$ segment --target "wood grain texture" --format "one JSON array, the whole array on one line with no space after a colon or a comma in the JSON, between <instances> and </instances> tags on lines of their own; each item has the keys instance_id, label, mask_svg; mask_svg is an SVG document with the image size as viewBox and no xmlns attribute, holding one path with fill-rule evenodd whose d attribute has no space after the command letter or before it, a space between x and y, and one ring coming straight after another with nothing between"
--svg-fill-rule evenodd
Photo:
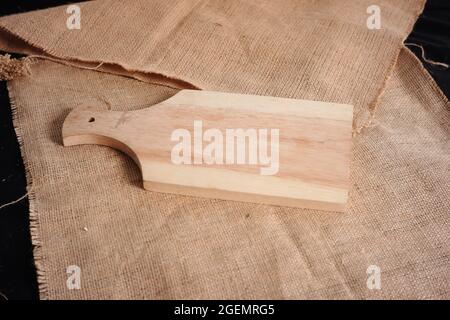
<instances>
[{"instance_id":1,"label":"wood grain texture","mask_svg":"<svg viewBox=\"0 0 450 320\"><path fill-rule=\"evenodd\" d=\"M191 90L182 90L171 98L146 109L129 112L104 111L91 107L77 107L67 117L63 126L63 142L65 146L88 144L105 145L122 151L132 157L141 170L145 189L160 192L165 192L196 196L343 212L346 207L349 183L349 166L352 143L351 133L352 129L353 107L349 105L271 97ZM225 146L227 129L254 130L258 133L264 130L279 129L278 169L274 175L261 175L261 168L268 166L259 162L250 164L248 160L255 147L251 147L247 138L245 163L218 163L206 164L202 158L204 149L212 140L206 141L203 135L209 128L223 133ZM171 139L173 132L183 128L192 134L191 164L174 164L171 157L173 148L178 142ZM202 135L195 135L194 121L201 122ZM269 155L273 145L269 135L267 140ZM195 148L194 143L202 144L202 148ZM257 149L263 148L258 139ZM228 150L223 146L223 154ZM201 163L194 163L199 159Z\"/></svg>"}]
</instances>

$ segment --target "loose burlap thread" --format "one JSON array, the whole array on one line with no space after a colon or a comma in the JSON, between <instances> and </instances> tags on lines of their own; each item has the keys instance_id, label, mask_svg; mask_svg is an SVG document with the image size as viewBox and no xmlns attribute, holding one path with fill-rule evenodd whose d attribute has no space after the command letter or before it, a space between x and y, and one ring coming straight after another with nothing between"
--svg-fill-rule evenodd
<instances>
[{"instance_id":1,"label":"loose burlap thread","mask_svg":"<svg viewBox=\"0 0 450 320\"><path fill-rule=\"evenodd\" d=\"M176 1L95 1L81 4L82 30L67 31L63 7L0 19L0 48L43 57L30 66L30 75L9 81L8 86L14 110L14 122L21 145L30 190L30 221L41 299L143 298L147 299L206 298L260 299L331 298L449 298L449 230L449 117L448 102L414 56L401 45L423 6L423 1L380 1L383 16L383 29L375 31L366 28L368 1L341 1L274 1ZM97 146L61 147L61 124L69 111L80 104L116 110L136 110L156 103L187 87L348 103L355 104L355 130L372 123L354 137L349 210L343 214L181 196L143 191L139 170L132 160L112 149ZM371 265L379 266L382 273L382 290L369 290L366 269ZM66 269L73 264L81 268L81 290L68 290Z\"/></svg>"}]
</instances>

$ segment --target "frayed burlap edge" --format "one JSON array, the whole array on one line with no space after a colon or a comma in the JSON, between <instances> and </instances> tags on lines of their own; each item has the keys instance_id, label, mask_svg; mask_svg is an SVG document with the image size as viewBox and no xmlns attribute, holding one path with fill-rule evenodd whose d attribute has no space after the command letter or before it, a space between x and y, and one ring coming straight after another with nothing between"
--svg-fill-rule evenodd
<instances>
[{"instance_id":1,"label":"frayed burlap edge","mask_svg":"<svg viewBox=\"0 0 450 320\"><path fill-rule=\"evenodd\" d=\"M0 55L0 81L5 81L13 80L14 78L30 74L30 63L31 59L29 57L18 59L11 58L9 54Z\"/></svg>"},{"instance_id":2,"label":"frayed burlap edge","mask_svg":"<svg viewBox=\"0 0 450 320\"><path fill-rule=\"evenodd\" d=\"M24 146L22 137L23 133L21 128L19 125L17 110L14 93L11 87L11 82L9 80L7 84L10 101L13 125L20 148L21 155L23 160L25 170L27 185L27 192L29 203L30 232L33 249L33 257L36 270L39 294L40 300L48 300L48 284L47 282L43 251L40 238L40 225L37 207L36 194L33 188L33 180L30 168L30 164L24 151Z\"/></svg>"},{"instance_id":3,"label":"frayed burlap edge","mask_svg":"<svg viewBox=\"0 0 450 320\"><path fill-rule=\"evenodd\" d=\"M402 47L408 55L414 60L416 61L416 62L420 67L420 69L422 73L427 79L431 87L439 96L446 104L447 108L450 109L450 102L446 95L444 93L434 80L430 73L428 71L424 66L419 58L412 52L410 48L409 49L406 45Z\"/></svg>"},{"instance_id":4,"label":"frayed burlap edge","mask_svg":"<svg viewBox=\"0 0 450 320\"><path fill-rule=\"evenodd\" d=\"M4 26L0 26L0 32L4 32L9 36L21 42L23 46L24 52L15 52L29 54L28 58L41 59L48 60L65 65L89 70L93 70L106 73L123 76L149 83L169 87L175 89L188 89L201 90L201 87L206 87L203 85L198 85L191 79L184 80L174 74L158 72L154 70L142 70L131 68L123 64L109 61L104 61L88 60L61 55L59 55L54 51L41 47L35 43L26 39Z\"/></svg>"},{"instance_id":5,"label":"frayed burlap edge","mask_svg":"<svg viewBox=\"0 0 450 320\"><path fill-rule=\"evenodd\" d=\"M422 13L425 7L427 0L422 0L421 4L419 8L415 13L416 19L412 20L408 27L406 31L407 36L403 39L400 45L398 46L397 51L394 57L391 61L388 69L381 85L375 98L369 105L368 109L360 110L368 112L368 117L361 126L353 129L353 135L359 134L366 128L371 127L374 119L376 111L387 86L387 84L393 73L399 57L401 50L405 47L404 43L413 29L416 22L418 18ZM354 119L354 125L355 127L356 119Z\"/></svg>"}]
</instances>

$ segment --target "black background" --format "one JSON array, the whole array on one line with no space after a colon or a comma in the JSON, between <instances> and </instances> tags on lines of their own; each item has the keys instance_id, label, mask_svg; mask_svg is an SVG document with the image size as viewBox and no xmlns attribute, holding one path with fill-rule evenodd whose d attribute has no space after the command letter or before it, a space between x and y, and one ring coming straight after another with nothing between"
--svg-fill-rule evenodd
<instances>
[{"instance_id":1,"label":"black background","mask_svg":"<svg viewBox=\"0 0 450 320\"><path fill-rule=\"evenodd\" d=\"M29 230L28 201L25 197L21 202L0 209L0 300L5 299L13 300L22 299L38 299L38 291L35 270L33 262L32 248ZM11 109L5 82L0 82L0 205L16 200L26 193L26 182L24 168L19 147L12 123ZM423 13L416 24L412 33L406 41L422 45L425 50L426 58L433 60L450 64L450 0L429 0ZM79 1L63 1L51 0L45 1L15 0L1 0L0 9L0 16L72 3ZM447 96L450 96L450 71L445 68L424 63L424 65ZM411 47L412 51L421 59L421 53L419 48Z\"/></svg>"}]
</instances>

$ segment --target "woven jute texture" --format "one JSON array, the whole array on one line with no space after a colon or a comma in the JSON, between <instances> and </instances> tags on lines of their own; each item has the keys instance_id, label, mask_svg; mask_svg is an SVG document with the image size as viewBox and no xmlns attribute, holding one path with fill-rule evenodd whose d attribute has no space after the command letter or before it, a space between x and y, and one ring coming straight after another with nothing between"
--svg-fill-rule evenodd
<instances>
[{"instance_id":1,"label":"woven jute texture","mask_svg":"<svg viewBox=\"0 0 450 320\"><path fill-rule=\"evenodd\" d=\"M68 31L65 26L66 16L64 7L0 19L0 47L37 56L29 68L30 74L11 80L8 86L14 110L14 122L21 144L29 188L31 229L41 299L214 298L254 299L338 298L449 298L450 178L449 134L450 113L448 102L414 56L401 45L423 6L423 1L378 1L383 13L382 30L368 30L366 24L368 1L216 1L189 2L143 1L96 1L82 4L82 29ZM349 208L345 214L171 195L143 190L139 170L130 158L110 148L98 146L62 147L61 128L65 116L76 106L89 105L116 110L140 109L166 99L183 87L252 93L355 104L355 130ZM68 267L73 265L81 267L81 290L69 290L66 284ZM366 269L373 264L381 269L381 290L368 290Z\"/></svg>"},{"instance_id":2,"label":"woven jute texture","mask_svg":"<svg viewBox=\"0 0 450 320\"><path fill-rule=\"evenodd\" d=\"M163 84L178 88L195 88L328 101L353 104L355 108L355 128L359 129L370 121L372 111L398 56L401 43L409 33L424 4L424 0L381 0L376 2L382 12L381 30L369 30L367 26L368 9L374 2L370 0L353 1L271 0L256 1L216 0L205 1L191 0L167 1L129 0L125 1L104 0L80 3L81 30L67 29L67 6L0 19L0 48L51 58L71 65L131 76L144 81Z\"/></svg>"}]
</instances>

